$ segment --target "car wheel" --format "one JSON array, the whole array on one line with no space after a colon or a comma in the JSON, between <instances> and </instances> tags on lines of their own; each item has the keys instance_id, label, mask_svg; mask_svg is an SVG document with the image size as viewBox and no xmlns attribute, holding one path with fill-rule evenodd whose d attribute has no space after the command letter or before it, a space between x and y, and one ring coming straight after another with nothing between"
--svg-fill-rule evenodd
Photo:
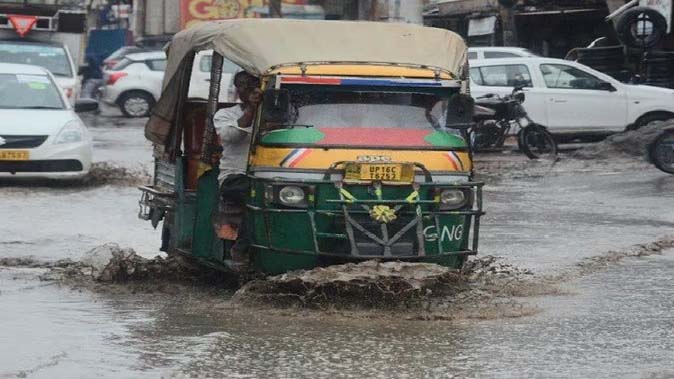
<instances>
[{"instance_id":1,"label":"car wheel","mask_svg":"<svg viewBox=\"0 0 674 379\"><path fill-rule=\"evenodd\" d=\"M649 147L649 157L658 169L670 174L674 174L674 130L667 130L660 135L656 139Z\"/></svg>"},{"instance_id":2,"label":"car wheel","mask_svg":"<svg viewBox=\"0 0 674 379\"><path fill-rule=\"evenodd\" d=\"M135 117L148 117L154 104L154 100L152 96L143 92L130 92L123 95L119 102L120 109L124 116L132 118Z\"/></svg>"}]
</instances>

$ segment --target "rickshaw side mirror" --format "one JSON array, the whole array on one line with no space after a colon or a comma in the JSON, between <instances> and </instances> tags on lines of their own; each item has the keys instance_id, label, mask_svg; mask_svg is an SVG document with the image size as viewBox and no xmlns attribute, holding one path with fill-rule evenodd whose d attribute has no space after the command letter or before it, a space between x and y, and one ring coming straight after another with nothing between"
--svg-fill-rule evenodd
<instances>
[{"instance_id":1,"label":"rickshaw side mirror","mask_svg":"<svg viewBox=\"0 0 674 379\"><path fill-rule=\"evenodd\" d=\"M473 120L474 100L471 96L464 94L456 94L449 98L447 109L446 127L452 129L469 129L473 124Z\"/></svg>"},{"instance_id":2,"label":"rickshaw side mirror","mask_svg":"<svg viewBox=\"0 0 674 379\"><path fill-rule=\"evenodd\" d=\"M290 110L290 100L289 91L286 89L268 89L264 91L263 100L263 119L265 122L284 123L288 121Z\"/></svg>"}]
</instances>

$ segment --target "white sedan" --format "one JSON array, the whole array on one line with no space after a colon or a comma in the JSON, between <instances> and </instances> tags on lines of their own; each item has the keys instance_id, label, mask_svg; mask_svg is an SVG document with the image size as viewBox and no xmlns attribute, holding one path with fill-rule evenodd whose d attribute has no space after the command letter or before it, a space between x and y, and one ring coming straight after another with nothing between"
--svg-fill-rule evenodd
<instances>
[{"instance_id":1,"label":"white sedan","mask_svg":"<svg viewBox=\"0 0 674 379\"><path fill-rule=\"evenodd\" d=\"M551 133L561 136L592 135L603 135L625 130L628 126L640 127L651 121L674 118L674 90L642 85L632 85L619 82L611 77L576 62L550 58L528 57L475 60L470 62L471 93L475 98L490 93L505 95L511 93L514 86L524 86L525 96L524 107L535 122L547 126Z\"/></svg>"},{"instance_id":2,"label":"white sedan","mask_svg":"<svg viewBox=\"0 0 674 379\"><path fill-rule=\"evenodd\" d=\"M92 157L92 142L89 132L74 110L83 111L96 110L97 102L81 100L76 103L74 108L70 105L66 96L55 83L53 76L45 69L37 66L0 63L0 141L0 177L11 177L20 176L58 178L80 178L86 175L90 169Z\"/></svg>"}]
</instances>

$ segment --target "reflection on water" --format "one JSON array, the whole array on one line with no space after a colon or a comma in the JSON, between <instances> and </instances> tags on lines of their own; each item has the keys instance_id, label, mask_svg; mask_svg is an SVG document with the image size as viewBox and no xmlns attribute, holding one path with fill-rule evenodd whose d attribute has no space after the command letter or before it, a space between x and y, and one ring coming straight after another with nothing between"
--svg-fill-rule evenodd
<instances>
[{"instance_id":1,"label":"reflection on water","mask_svg":"<svg viewBox=\"0 0 674 379\"><path fill-rule=\"evenodd\" d=\"M434 321L405 321L392 314L377 318L348 318L333 314L283 314L239 309L230 304L225 296L204 295L201 289L155 293L94 293L74 290L38 280L40 270L0 267L0 379L22 376L33 378L136 378L184 376L259 378L371 378L524 377L661 378L674 377L674 296L674 280L674 251L661 257L628 259L568 284L571 295L524 299L544 310L535 316L492 320ZM674 177L648 172L628 172L617 175L576 174L490 182L485 195L487 215L483 224L482 253L503 256L510 262L542 272L555 272L588 257L671 234L673 218ZM0 223L0 257L22 257L33 255L45 260L80 256L90 248L111 241L154 256L160 235L147 224L136 219L138 192L133 188L104 186L92 190L1 188L0 214L12 214L12 222Z\"/></svg>"},{"instance_id":2,"label":"reflection on water","mask_svg":"<svg viewBox=\"0 0 674 379\"><path fill-rule=\"evenodd\" d=\"M674 176L664 176L652 171L624 172L619 175L582 174L553 176L531 179L507 179L485 187L485 208L487 213L483 220L480 247L480 254L490 254L504 257L509 261L520 266L532 268L539 272L553 272L587 257L639 243L658 239L661 235L672 234L674 222Z\"/></svg>"},{"instance_id":3,"label":"reflection on water","mask_svg":"<svg viewBox=\"0 0 674 379\"><path fill-rule=\"evenodd\" d=\"M573 295L529 299L543 308L543 313L530 317L484 321L436 322L398 320L393 313L380 318L357 318L326 314L265 313L236 308L223 297L210 297L188 294L138 294L98 295L73 291L28 280L32 274L29 270L2 270L0 277L3 291L0 297L0 308L14 310L1 315L0 377L10 377L22 372L30 373L30 377L139 377L143 375L175 377L306 378L352 378L541 377L637 378L668 374L668 370L674 370L674 317L671 312L674 307L674 281L670 280L674 267L674 251L666 255L628 260L570 285Z\"/></svg>"}]
</instances>

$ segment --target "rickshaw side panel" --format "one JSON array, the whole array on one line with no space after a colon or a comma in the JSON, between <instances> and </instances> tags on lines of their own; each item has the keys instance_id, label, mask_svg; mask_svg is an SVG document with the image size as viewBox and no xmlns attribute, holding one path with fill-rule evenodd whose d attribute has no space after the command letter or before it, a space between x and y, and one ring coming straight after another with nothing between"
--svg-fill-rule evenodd
<instances>
[{"instance_id":1,"label":"rickshaw side panel","mask_svg":"<svg viewBox=\"0 0 674 379\"><path fill-rule=\"evenodd\" d=\"M196 200L195 218L193 226L193 242L191 252L195 258L222 263L224 259L224 252L222 241L217 238L213 225L212 216L213 212L218 209L219 200L218 179L217 181L218 170L213 169L205 173L199 178L197 183Z\"/></svg>"}]
</instances>

